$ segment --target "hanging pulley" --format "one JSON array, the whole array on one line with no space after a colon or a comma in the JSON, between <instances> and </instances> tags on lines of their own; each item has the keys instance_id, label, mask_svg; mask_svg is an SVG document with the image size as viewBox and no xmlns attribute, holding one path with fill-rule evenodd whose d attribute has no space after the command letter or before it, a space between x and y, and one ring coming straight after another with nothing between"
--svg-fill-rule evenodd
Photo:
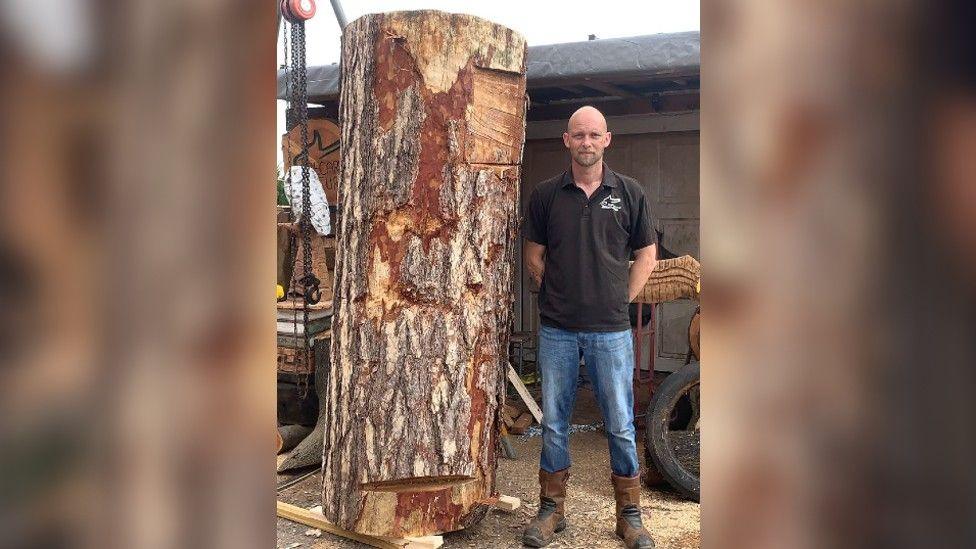
<instances>
[{"instance_id":1,"label":"hanging pulley","mask_svg":"<svg viewBox=\"0 0 976 549\"><path fill-rule=\"evenodd\" d=\"M311 19L314 15L316 11L316 5L314 0L281 0L280 7L282 15L291 22L299 23Z\"/></svg>"}]
</instances>

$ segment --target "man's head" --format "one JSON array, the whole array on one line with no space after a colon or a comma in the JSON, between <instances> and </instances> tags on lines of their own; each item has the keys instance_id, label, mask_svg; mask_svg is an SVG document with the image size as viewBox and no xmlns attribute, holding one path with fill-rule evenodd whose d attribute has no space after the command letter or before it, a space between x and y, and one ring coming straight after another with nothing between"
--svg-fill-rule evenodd
<instances>
[{"instance_id":1,"label":"man's head","mask_svg":"<svg viewBox=\"0 0 976 549\"><path fill-rule=\"evenodd\" d=\"M567 128L567 132L563 134L564 145L569 149L573 162L584 167L588 167L602 161L605 148L610 145L611 135L607 130L606 120L601 112L592 106L584 106L579 109L570 117Z\"/></svg>"}]
</instances>

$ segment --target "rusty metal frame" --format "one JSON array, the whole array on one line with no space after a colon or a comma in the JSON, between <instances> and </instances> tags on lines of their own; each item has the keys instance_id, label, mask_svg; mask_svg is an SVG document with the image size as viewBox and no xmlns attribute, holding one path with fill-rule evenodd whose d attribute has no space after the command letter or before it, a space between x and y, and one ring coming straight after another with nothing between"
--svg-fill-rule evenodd
<instances>
[{"instance_id":1,"label":"rusty metal frame","mask_svg":"<svg viewBox=\"0 0 976 549\"><path fill-rule=\"evenodd\" d=\"M656 308L653 304L637 302L637 326L632 329L634 344L634 377L633 381L634 393L634 406L635 426L644 426L644 418L642 417L639 408L640 399L638 397L641 386L646 384L648 400L652 397L654 392L653 386L655 357L656 353L655 331ZM649 342L649 350L647 359L648 375L642 377L643 347L643 342L646 338ZM650 318L647 324L643 325L643 307L650 307L651 313Z\"/></svg>"}]
</instances>

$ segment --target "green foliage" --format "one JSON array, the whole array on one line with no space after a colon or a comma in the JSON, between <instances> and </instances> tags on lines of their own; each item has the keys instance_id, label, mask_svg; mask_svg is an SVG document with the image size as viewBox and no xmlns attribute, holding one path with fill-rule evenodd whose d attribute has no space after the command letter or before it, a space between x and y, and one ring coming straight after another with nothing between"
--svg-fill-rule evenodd
<instances>
[{"instance_id":1,"label":"green foliage","mask_svg":"<svg viewBox=\"0 0 976 549\"><path fill-rule=\"evenodd\" d=\"M281 165L277 165L275 175L277 191L277 205L284 206L288 206L289 204L284 187L284 178Z\"/></svg>"}]
</instances>

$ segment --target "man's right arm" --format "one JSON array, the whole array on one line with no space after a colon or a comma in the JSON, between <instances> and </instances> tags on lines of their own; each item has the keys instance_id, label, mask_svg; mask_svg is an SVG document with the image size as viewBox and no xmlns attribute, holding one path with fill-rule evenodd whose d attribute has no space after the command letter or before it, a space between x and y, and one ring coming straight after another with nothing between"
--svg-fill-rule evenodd
<instances>
[{"instance_id":1,"label":"man's right arm","mask_svg":"<svg viewBox=\"0 0 976 549\"><path fill-rule=\"evenodd\" d=\"M547 214L543 198L540 194L540 186L536 186L531 193L526 213L523 229L524 244L523 249L523 264L540 289L544 273L544 257L548 240L547 229Z\"/></svg>"},{"instance_id":2,"label":"man's right arm","mask_svg":"<svg viewBox=\"0 0 976 549\"><path fill-rule=\"evenodd\" d=\"M524 242L524 262L532 279L541 287L542 280L545 268L544 259L546 247L527 239Z\"/></svg>"}]
</instances>

